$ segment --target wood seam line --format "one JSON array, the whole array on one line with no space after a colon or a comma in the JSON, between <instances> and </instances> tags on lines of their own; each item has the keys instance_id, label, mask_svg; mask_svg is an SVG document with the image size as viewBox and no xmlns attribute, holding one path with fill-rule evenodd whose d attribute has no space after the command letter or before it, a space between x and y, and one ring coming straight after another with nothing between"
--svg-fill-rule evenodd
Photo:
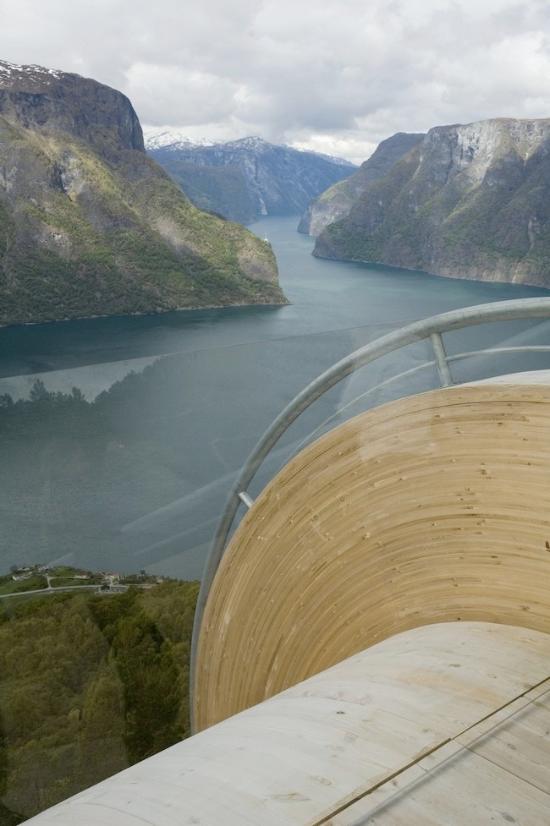
<instances>
[{"instance_id":1,"label":"wood seam line","mask_svg":"<svg viewBox=\"0 0 550 826\"><path fill-rule=\"evenodd\" d=\"M475 751L475 747L478 743L494 733L497 729L528 708L532 705L536 706L538 702L549 693L550 688L530 699L519 708L511 713L495 724L485 732L481 734L474 740L467 744L460 744L462 748L473 754L477 757L487 761L498 768L502 769L503 767L485 754ZM550 792L528 779L520 776L507 767L505 770L513 776L543 793L550 796Z\"/></svg>"},{"instance_id":2,"label":"wood seam line","mask_svg":"<svg viewBox=\"0 0 550 826\"><path fill-rule=\"evenodd\" d=\"M431 748L424 751L418 755L414 759L379 781L370 786L352 799L338 807L320 819L311 822L308 826L321 826L369 795L376 790L390 782L424 759L465 734L536 689L540 687L550 679L550 674L522 692L454 735L443 740ZM462 746L463 749L468 750L468 746Z\"/></svg>"},{"instance_id":3,"label":"wood seam line","mask_svg":"<svg viewBox=\"0 0 550 826\"><path fill-rule=\"evenodd\" d=\"M547 789L543 788L532 781L515 773L515 772L508 768L504 767L487 756L474 751L468 746L464 746L463 749L469 752L479 758L515 777L515 778L549 797L550 799L550 793Z\"/></svg>"}]
</instances>

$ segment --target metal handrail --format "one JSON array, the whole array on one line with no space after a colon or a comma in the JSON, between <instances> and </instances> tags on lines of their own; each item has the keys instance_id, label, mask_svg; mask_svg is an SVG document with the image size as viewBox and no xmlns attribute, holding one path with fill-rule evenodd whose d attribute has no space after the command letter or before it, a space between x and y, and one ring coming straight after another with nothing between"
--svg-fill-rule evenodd
<instances>
[{"instance_id":1,"label":"metal handrail","mask_svg":"<svg viewBox=\"0 0 550 826\"><path fill-rule=\"evenodd\" d=\"M436 360L430 360L422 363L392 376L371 387L346 403L325 419L310 433L299 442L296 448L296 454L329 424L336 419L345 411L360 401L379 390L404 378L415 374L427 368L436 366ZM448 363L484 355L508 353L541 352L550 352L550 345L523 345L507 347L489 348L452 355L445 355ZM247 494L240 494L242 502L244 502L243 495L250 499Z\"/></svg>"},{"instance_id":2,"label":"metal handrail","mask_svg":"<svg viewBox=\"0 0 550 826\"><path fill-rule=\"evenodd\" d=\"M343 379L360 368L390 353L419 341L430 339L436 360L420 365L417 369L436 364L442 387L453 384L448 363L472 356L499 352L542 349L535 347L496 348L447 356L442 337L443 333L484 323L510 320L550 318L550 298L539 297L530 299L518 299L477 305L448 312L415 322L399 330L389 333L358 349L336 363L306 386L281 412L262 436L249 456L232 488L207 560L197 603L193 630L190 669L191 715L192 730L195 730L193 696L196 678L196 662L199 637L205 606L214 577L221 561L236 514L242 502L249 508L254 502L246 491L265 458L294 421L319 398Z\"/></svg>"}]
</instances>

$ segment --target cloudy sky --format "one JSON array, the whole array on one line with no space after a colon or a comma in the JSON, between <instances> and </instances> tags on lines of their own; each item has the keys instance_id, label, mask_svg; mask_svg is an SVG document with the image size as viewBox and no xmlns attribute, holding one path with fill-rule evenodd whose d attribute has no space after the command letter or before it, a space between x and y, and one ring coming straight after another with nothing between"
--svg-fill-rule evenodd
<instances>
[{"instance_id":1,"label":"cloudy sky","mask_svg":"<svg viewBox=\"0 0 550 826\"><path fill-rule=\"evenodd\" d=\"M423 131L434 125L497 116L550 117L550 3L546 0L287 0L25 0L0 0L0 57L18 63L36 63L92 76L129 94L144 126L177 129L192 138L228 139L252 134L361 161L370 154L377 142L397 131Z\"/></svg>"}]
</instances>

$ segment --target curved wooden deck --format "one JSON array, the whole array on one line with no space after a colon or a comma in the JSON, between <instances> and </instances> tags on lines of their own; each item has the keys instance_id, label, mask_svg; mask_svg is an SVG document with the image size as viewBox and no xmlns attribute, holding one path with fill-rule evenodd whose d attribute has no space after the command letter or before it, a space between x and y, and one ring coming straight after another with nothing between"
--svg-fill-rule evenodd
<instances>
[{"instance_id":1,"label":"curved wooden deck","mask_svg":"<svg viewBox=\"0 0 550 826\"><path fill-rule=\"evenodd\" d=\"M210 593L200 636L195 698L197 727L206 727L279 692L393 634L424 624L464 620L489 621L550 632L550 387L538 385L476 385L436 391L391 403L347 422L305 449L278 474L247 514L227 550Z\"/></svg>"},{"instance_id":2,"label":"curved wooden deck","mask_svg":"<svg viewBox=\"0 0 550 826\"><path fill-rule=\"evenodd\" d=\"M379 643L271 699L143 761L33 818L28 824L45 826L182 826L192 824L234 826L357 826L365 823L382 826L481 826L511 823L532 826L547 824L550 807L550 742L545 732L550 728L550 634L503 625L464 622L437 624L413 629Z\"/></svg>"}]
</instances>

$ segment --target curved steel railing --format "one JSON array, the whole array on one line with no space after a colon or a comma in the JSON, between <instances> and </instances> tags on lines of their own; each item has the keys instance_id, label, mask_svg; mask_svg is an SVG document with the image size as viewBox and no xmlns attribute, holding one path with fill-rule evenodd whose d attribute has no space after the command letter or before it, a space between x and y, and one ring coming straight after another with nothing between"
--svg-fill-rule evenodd
<instances>
[{"instance_id":1,"label":"curved steel railing","mask_svg":"<svg viewBox=\"0 0 550 826\"><path fill-rule=\"evenodd\" d=\"M550 346L541 345L488 348L450 356L446 354L442 333L489 322L523 319L550 319L550 298L541 298L509 300L459 309L425 319L383 336L351 353L321 374L299 393L276 418L261 438L248 458L232 488L208 557L198 598L193 630L190 671L191 711L192 727L194 732L194 707L193 698L196 676L196 661L200 628L209 591L225 549L237 511L243 502L249 509L254 502L246 491L266 457L294 421L319 398L348 375L383 356L419 341L430 339L434 353L434 359L403 372L372 387L323 422L307 440L347 407L383 386L423 369L436 366L442 386L451 386L453 382L449 365L453 362L477 356L517 352L550 352Z\"/></svg>"}]
</instances>

